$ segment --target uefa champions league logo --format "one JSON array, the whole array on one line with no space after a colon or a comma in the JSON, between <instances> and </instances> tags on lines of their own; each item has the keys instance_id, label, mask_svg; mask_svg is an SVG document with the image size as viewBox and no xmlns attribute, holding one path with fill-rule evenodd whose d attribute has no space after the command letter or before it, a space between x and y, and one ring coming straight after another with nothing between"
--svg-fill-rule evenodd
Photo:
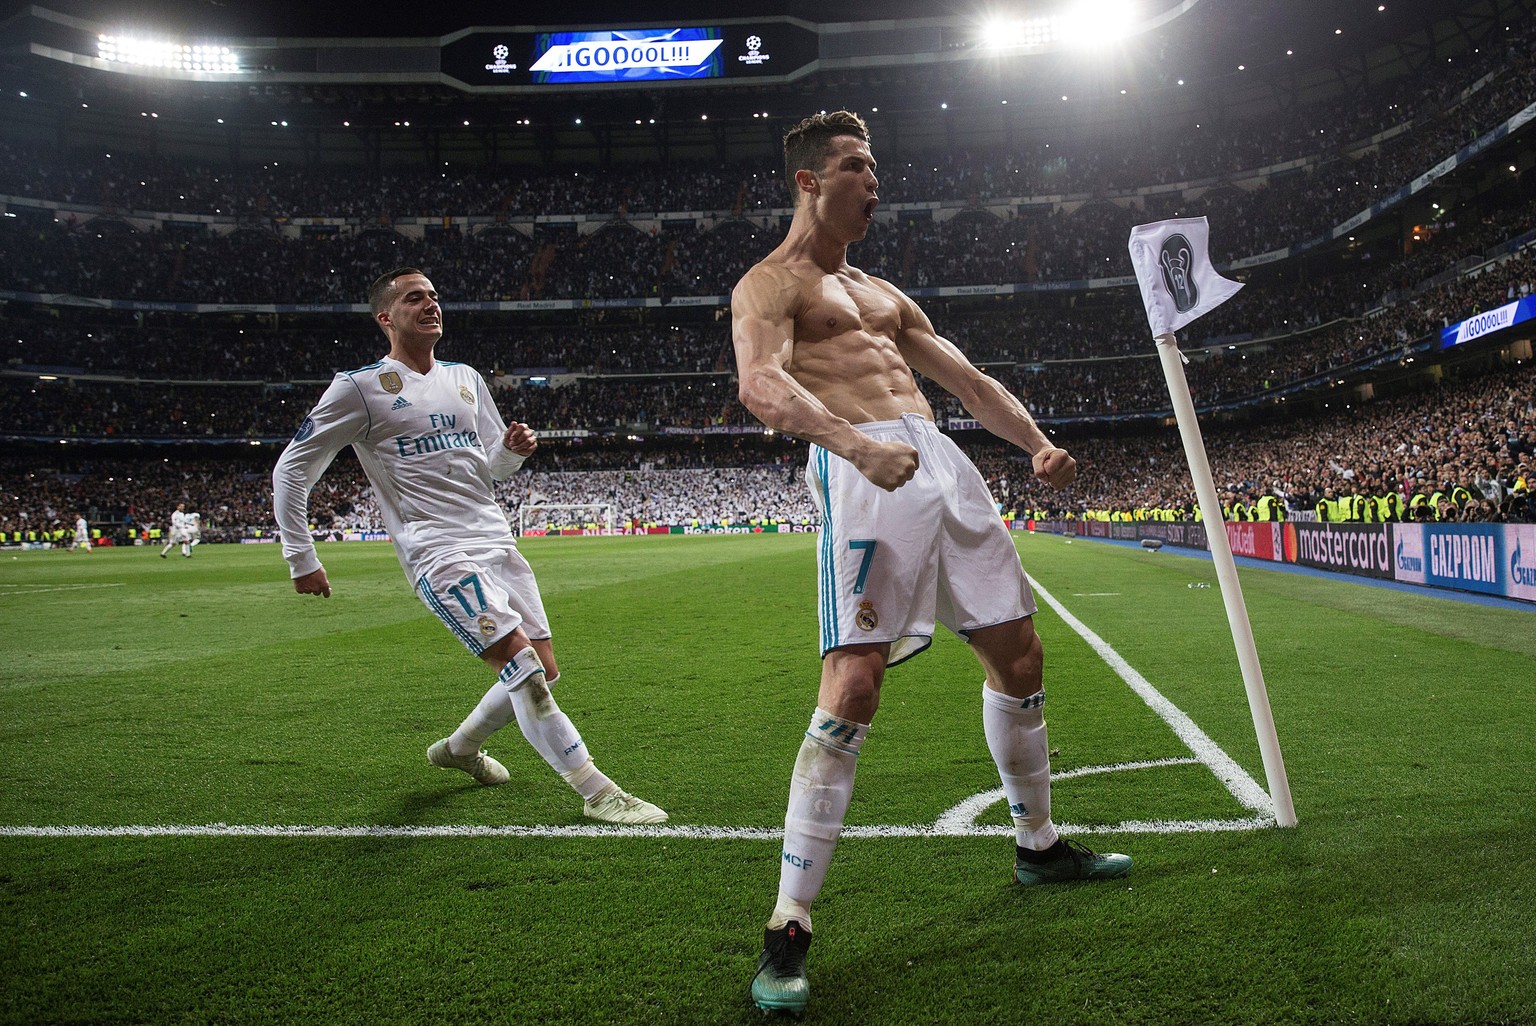
<instances>
[{"instance_id":1,"label":"uefa champions league logo","mask_svg":"<svg viewBox=\"0 0 1536 1026\"><path fill-rule=\"evenodd\" d=\"M508 63L507 59L510 54L509 46L499 43L492 47L492 55L494 59L494 63L484 65L486 70L494 74L506 74L518 69L517 63Z\"/></svg>"},{"instance_id":2,"label":"uefa champions league logo","mask_svg":"<svg viewBox=\"0 0 1536 1026\"><path fill-rule=\"evenodd\" d=\"M770 55L762 53L763 40L758 34L752 34L746 38L745 43L748 53L738 55L738 61L749 65L759 65L771 59Z\"/></svg>"}]
</instances>

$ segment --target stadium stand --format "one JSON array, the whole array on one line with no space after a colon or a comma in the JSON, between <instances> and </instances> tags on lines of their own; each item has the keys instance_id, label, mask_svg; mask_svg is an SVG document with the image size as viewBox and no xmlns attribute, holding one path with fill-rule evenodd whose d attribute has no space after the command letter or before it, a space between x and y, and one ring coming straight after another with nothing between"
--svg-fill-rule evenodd
<instances>
[{"instance_id":1,"label":"stadium stand","mask_svg":"<svg viewBox=\"0 0 1536 1026\"><path fill-rule=\"evenodd\" d=\"M178 500L204 509L207 540L271 535L267 469L331 373L376 359L380 347L359 306L363 285L386 266L423 266L442 290L450 327L440 355L473 364L501 387L500 405L546 434L539 458L502 495L512 509L525 501L614 504L621 522L815 521L798 480L803 446L761 434L735 397L727 296L735 280L778 239L789 199L769 149L721 160L669 159L506 166L421 159L367 168L318 152L310 162L232 161L158 153L149 136L54 139L13 132L0 140L0 256L10 270L0 309L0 391L12 409L0 471L0 530L12 541L85 507L124 541L165 519ZM1124 249L1130 226L1167 216L1208 216L1215 258L1247 287L1183 339L1193 397L1207 417L1218 484L1238 502L1270 491L1304 517L1328 488L1412 494L1467 480L1478 501L1443 514L1462 519L1533 519L1525 482L1536 439L1529 328L1445 349L1441 329L1531 295L1536 194L1529 124L1536 87L1536 29L1527 4L1510 4L1503 32L1462 42L1439 75L1395 73L1335 95L1222 115L1201 131L1150 136L1125 116L1114 133L1041 128L1001 145L988 124L940 149L877 138L883 211L855 255L863 267L919 294L940 330L1019 395L1077 455L1085 473L1076 487L1049 496L946 395L930 393L936 415L976 454L1005 510L1101 517L1154 509L1192 518L1190 487ZM313 515L324 531L378 529L364 480L354 466L328 478Z\"/></svg>"}]
</instances>

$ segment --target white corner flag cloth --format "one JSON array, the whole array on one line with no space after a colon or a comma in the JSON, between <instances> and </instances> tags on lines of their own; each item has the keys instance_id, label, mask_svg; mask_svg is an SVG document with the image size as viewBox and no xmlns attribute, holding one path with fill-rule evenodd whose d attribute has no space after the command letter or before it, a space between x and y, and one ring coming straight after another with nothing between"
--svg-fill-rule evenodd
<instances>
[{"instance_id":1,"label":"white corner flag cloth","mask_svg":"<svg viewBox=\"0 0 1536 1026\"><path fill-rule=\"evenodd\" d=\"M1217 274L1208 257L1209 221L1203 216L1195 218L1176 218L1133 227L1128 245L1153 337L1173 333L1222 304L1244 286Z\"/></svg>"}]
</instances>

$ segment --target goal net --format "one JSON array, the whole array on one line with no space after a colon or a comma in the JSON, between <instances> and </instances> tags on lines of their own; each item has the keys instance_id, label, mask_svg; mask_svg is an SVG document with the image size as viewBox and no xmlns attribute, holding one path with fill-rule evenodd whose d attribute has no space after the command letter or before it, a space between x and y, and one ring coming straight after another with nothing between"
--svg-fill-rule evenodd
<instances>
[{"instance_id":1,"label":"goal net","mask_svg":"<svg viewBox=\"0 0 1536 1026\"><path fill-rule=\"evenodd\" d=\"M610 503L588 504L524 504L517 509L517 535L522 536L557 534L575 529L584 534L614 534L614 509Z\"/></svg>"}]
</instances>

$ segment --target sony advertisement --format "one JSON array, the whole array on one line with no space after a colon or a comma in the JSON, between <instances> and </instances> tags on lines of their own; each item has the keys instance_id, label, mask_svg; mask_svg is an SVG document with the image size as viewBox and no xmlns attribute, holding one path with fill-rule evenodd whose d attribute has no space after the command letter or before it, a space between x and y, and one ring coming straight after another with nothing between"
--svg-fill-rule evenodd
<instances>
[{"instance_id":1,"label":"sony advertisement","mask_svg":"<svg viewBox=\"0 0 1536 1026\"><path fill-rule=\"evenodd\" d=\"M819 49L815 32L786 22L768 20L737 25L525 32L472 29L442 47L441 68L446 75L470 87L515 87L582 84L624 85L748 78L785 78L814 63Z\"/></svg>"}]
</instances>

